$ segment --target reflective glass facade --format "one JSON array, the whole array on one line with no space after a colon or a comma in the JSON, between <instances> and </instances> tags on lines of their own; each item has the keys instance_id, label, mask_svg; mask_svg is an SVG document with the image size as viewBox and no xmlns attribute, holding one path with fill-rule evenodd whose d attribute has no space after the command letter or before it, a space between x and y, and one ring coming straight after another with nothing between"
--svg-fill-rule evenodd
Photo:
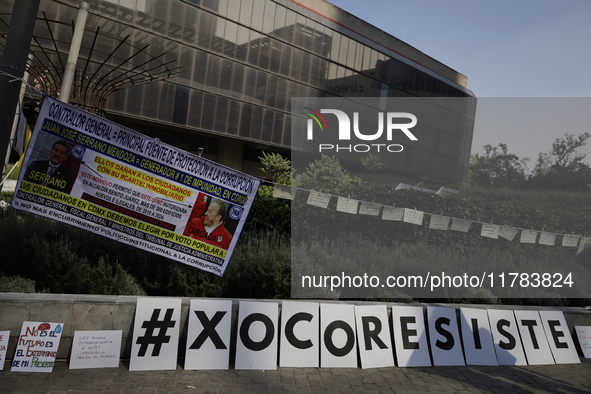
<instances>
[{"instance_id":1,"label":"reflective glass facade","mask_svg":"<svg viewBox=\"0 0 591 394\"><path fill-rule=\"evenodd\" d=\"M247 172L254 172L258 165L256 157L262 149L289 154L291 139L290 97L468 97L472 104L460 109L461 115L473 120L476 100L469 90L417 65L355 39L354 34L339 32L331 21L288 0L86 0L91 6L86 28L97 29L120 38L127 38L137 47L149 46L146 50L153 54L165 53L163 57L171 66L182 65L183 73L170 81L153 83L120 91L111 95L105 108L109 117L120 123L190 151L204 147L204 156ZM420 174L423 178L443 182L461 182L466 179L473 128L468 127L461 131L434 133L432 151L420 153L443 163L437 172ZM45 11L48 17L67 21L75 19L79 0L42 0L39 12ZM105 54L114 49L115 43L104 41L97 44ZM116 52L123 59L130 54ZM84 41L92 41L89 34Z\"/></svg>"}]
</instances>

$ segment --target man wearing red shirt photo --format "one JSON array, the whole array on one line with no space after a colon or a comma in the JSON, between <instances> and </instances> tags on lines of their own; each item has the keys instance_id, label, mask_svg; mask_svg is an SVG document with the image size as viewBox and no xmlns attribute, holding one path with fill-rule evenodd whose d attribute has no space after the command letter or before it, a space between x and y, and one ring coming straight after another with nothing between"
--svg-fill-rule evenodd
<instances>
[{"instance_id":1,"label":"man wearing red shirt photo","mask_svg":"<svg viewBox=\"0 0 591 394\"><path fill-rule=\"evenodd\" d=\"M232 237L231 233L223 226L227 215L227 209L225 204L220 201L213 201L209 206L206 212L201 217L190 220L185 229L183 235L200 240L206 243L223 249L228 250Z\"/></svg>"}]
</instances>

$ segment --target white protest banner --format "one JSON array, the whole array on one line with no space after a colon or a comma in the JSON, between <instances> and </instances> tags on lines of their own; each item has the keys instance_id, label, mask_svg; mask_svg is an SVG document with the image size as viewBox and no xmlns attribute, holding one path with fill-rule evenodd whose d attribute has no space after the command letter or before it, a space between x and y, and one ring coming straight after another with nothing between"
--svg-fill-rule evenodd
<instances>
[{"instance_id":1,"label":"white protest banner","mask_svg":"<svg viewBox=\"0 0 591 394\"><path fill-rule=\"evenodd\" d=\"M10 334L10 331L0 331L0 371L3 370L4 364L6 360L6 356L8 345L9 338Z\"/></svg>"},{"instance_id":2,"label":"white protest banner","mask_svg":"<svg viewBox=\"0 0 591 394\"><path fill-rule=\"evenodd\" d=\"M236 348L235 369L272 370L276 370L277 366L278 342L278 303L268 302L262 302L240 301L239 305L238 320L238 332L236 344Z\"/></svg>"},{"instance_id":3,"label":"white protest banner","mask_svg":"<svg viewBox=\"0 0 591 394\"><path fill-rule=\"evenodd\" d=\"M374 368L395 366L394 361L391 337L389 328L387 308L386 305L372 305L370 306L355 306L355 314L357 329L357 339L359 346L360 363L362 368Z\"/></svg>"},{"instance_id":4,"label":"white protest banner","mask_svg":"<svg viewBox=\"0 0 591 394\"><path fill-rule=\"evenodd\" d=\"M11 368L11 372L44 372L48 373L52 372L60 341L64 326L63 323L31 322L25 321L22 326Z\"/></svg>"},{"instance_id":5,"label":"white protest banner","mask_svg":"<svg viewBox=\"0 0 591 394\"><path fill-rule=\"evenodd\" d=\"M66 223L206 271L222 276L228 264L260 184L259 180L143 135L82 110L50 98L45 98L27 152L12 204L13 208L29 212Z\"/></svg>"},{"instance_id":6,"label":"white protest banner","mask_svg":"<svg viewBox=\"0 0 591 394\"><path fill-rule=\"evenodd\" d=\"M536 311L531 311L515 310L514 312L527 359L529 365L535 365L554 364L554 360L544 330L539 313Z\"/></svg>"},{"instance_id":7,"label":"white protest banner","mask_svg":"<svg viewBox=\"0 0 591 394\"><path fill-rule=\"evenodd\" d=\"M591 326L575 326L575 329L579 343L585 358L591 358Z\"/></svg>"},{"instance_id":8,"label":"white protest banner","mask_svg":"<svg viewBox=\"0 0 591 394\"><path fill-rule=\"evenodd\" d=\"M519 332L513 311L507 310L498 310L488 309L488 315L496 353L499 365L527 365L527 361L525 355L521 342Z\"/></svg>"},{"instance_id":9,"label":"white protest banner","mask_svg":"<svg viewBox=\"0 0 591 394\"><path fill-rule=\"evenodd\" d=\"M428 307L427 310L428 317L429 337L434 366L461 366L465 365L460 338L459 330L455 308L441 307Z\"/></svg>"},{"instance_id":10,"label":"white protest banner","mask_svg":"<svg viewBox=\"0 0 591 394\"><path fill-rule=\"evenodd\" d=\"M122 336L122 330L105 330L103 331L76 331L73 338L71 355L69 367L71 369L102 368L115 368L119 366Z\"/></svg>"},{"instance_id":11,"label":"white protest banner","mask_svg":"<svg viewBox=\"0 0 591 394\"><path fill-rule=\"evenodd\" d=\"M224 370L229 368L230 350L230 341L232 306L232 300L196 299L191 299L188 320L189 318L187 337L187 343L184 370L209 370L220 369Z\"/></svg>"},{"instance_id":12,"label":"white protest banner","mask_svg":"<svg viewBox=\"0 0 591 394\"><path fill-rule=\"evenodd\" d=\"M177 364L178 346L180 329L181 299L155 298L139 297L137 301L133 332L133 339L129 367L129 371L170 370L175 370Z\"/></svg>"},{"instance_id":13,"label":"white protest banner","mask_svg":"<svg viewBox=\"0 0 591 394\"><path fill-rule=\"evenodd\" d=\"M281 328L279 365L282 367L308 367L319 368L319 351L320 347L319 334L319 303L313 302L283 301L281 309Z\"/></svg>"}]
</instances>

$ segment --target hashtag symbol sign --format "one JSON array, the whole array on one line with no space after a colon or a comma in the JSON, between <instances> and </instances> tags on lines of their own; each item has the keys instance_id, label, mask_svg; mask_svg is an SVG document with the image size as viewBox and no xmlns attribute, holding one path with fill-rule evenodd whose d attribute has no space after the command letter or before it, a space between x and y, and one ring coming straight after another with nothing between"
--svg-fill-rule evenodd
<instances>
[{"instance_id":1,"label":"hashtag symbol sign","mask_svg":"<svg viewBox=\"0 0 591 394\"><path fill-rule=\"evenodd\" d=\"M144 335L137 338L136 344L141 345L138 354L139 357L144 357L150 344L154 345L152 352L152 357L156 357L159 356L162 345L169 342L171 337L170 335L166 335L167 330L175 326L176 322L172 321L172 317L174 309L167 309L164 316L163 320L159 320L160 313L161 309L154 309L151 317L149 321L143 321L142 328L146 329ZM158 335L154 335L155 329L158 329Z\"/></svg>"}]
</instances>

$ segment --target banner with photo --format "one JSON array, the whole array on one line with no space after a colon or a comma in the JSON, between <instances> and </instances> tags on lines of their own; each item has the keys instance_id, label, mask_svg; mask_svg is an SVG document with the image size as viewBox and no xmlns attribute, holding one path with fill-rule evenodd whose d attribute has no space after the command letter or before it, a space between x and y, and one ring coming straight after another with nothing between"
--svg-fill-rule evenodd
<instances>
[{"instance_id":1,"label":"banner with photo","mask_svg":"<svg viewBox=\"0 0 591 394\"><path fill-rule=\"evenodd\" d=\"M259 187L260 180L146 136L72 106L47 97L42 106L27 152L12 204L13 208L63 222L212 273L222 276L227 266Z\"/></svg>"}]
</instances>

